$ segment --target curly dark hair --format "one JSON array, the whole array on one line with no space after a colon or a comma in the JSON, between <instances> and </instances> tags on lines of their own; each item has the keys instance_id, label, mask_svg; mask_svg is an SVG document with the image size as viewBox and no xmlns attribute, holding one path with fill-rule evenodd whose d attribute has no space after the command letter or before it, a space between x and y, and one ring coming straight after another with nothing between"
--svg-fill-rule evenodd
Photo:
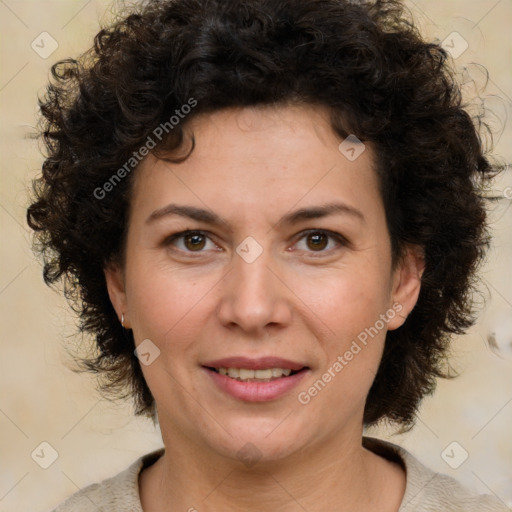
<instances>
[{"instance_id":1,"label":"curly dark hair","mask_svg":"<svg viewBox=\"0 0 512 512\"><path fill-rule=\"evenodd\" d=\"M45 97L40 99L42 135L47 152L40 179L34 180L33 200L27 211L28 224L35 232L34 247L43 255L45 283L64 282L64 292L80 316L80 331L94 335L97 353L79 360L82 369L98 373L100 388L111 396L133 397L136 415L154 416L154 401L134 352L133 335L121 327L107 292L103 268L114 262L123 263L130 189L136 169L111 185L108 194L98 192L147 141L158 127L193 99L196 104L184 121L166 130L153 151L171 155L184 145L187 122L196 115L233 107L292 104L310 104L329 108L332 130L343 138L351 134L372 145L392 246L393 266L398 263L409 243L423 247L426 265L418 302L402 328L387 333L383 357L366 402L364 420L367 426L384 419L411 427L421 399L434 390L437 377L446 376L444 363L451 335L464 333L475 321L473 294L477 285L476 272L489 244L484 191L496 171L486 157L476 121L468 114L446 52L439 44L424 41L400 1L300 0L155 0L142 3L96 35L93 47L77 59L68 59L55 63Z\"/></svg>"}]
</instances>

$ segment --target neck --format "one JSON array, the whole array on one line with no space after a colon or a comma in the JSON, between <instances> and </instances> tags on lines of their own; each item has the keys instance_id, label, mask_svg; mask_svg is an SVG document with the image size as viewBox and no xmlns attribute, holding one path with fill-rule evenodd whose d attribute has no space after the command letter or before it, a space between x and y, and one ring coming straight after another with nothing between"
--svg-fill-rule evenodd
<instances>
[{"instance_id":1,"label":"neck","mask_svg":"<svg viewBox=\"0 0 512 512\"><path fill-rule=\"evenodd\" d=\"M398 510L405 488L405 478L401 468L363 448L359 431L359 437L349 436L317 443L278 461L266 461L262 459L252 465L207 452L204 448L198 448L175 436L165 439L165 453L157 462L142 473L140 482L141 498L144 511L170 512L176 510L214 512L221 510L226 512L245 511L278 510L285 512L335 510L341 512L375 510L394 512Z\"/></svg>"}]
</instances>

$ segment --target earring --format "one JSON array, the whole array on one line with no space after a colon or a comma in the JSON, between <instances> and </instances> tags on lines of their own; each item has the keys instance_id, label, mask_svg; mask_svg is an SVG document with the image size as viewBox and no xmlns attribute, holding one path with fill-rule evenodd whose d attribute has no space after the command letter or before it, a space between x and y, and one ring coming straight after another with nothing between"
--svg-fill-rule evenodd
<instances>
[{"instance_id":1,"label":"earring","mask_svg":"<svg viewBox=\"0 0 512 512\"><path fill-rule=\"evenodd\" d=\"M125 328L124 323L124 313L122 313L121 320L122 327Z\"/></svg>"}]
</instances>

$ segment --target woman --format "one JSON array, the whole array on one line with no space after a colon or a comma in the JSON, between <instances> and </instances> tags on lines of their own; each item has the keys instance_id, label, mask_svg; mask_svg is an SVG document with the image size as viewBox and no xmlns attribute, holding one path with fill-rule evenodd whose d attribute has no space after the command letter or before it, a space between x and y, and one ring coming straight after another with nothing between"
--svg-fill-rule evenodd
<instances>
[{"instance_id":1,"label":"woman","mask_svg":"<svg viewBox=\"0 0 512 512\"><path fill-rule=\"evenodd\" d=\"M62 61L52 68L54 80L41 104L48 155L27 216L45 259L44 277L49 284L63 278L81 313L82 329L96 336L97 357L82 362L85 368L104 375L104 392L132 396L138 413L159 421L165 449L146 455L121 474L72 495L57 511L262 511L501 511L507 508L495 497L474 495L450 478L434 474L400 447L363 436L363 427L387 420L409 428L422 398L433 391L451 335L463 333L474 321L470 300L475 273L489 243L482 191L495 172L484 155L471 118L464 110L441 47L424 42L395 0L370 3L335 0L244 1L164 0L148 2L97 35L94 47L79 60Z\"/></svg>"}]
</instances>

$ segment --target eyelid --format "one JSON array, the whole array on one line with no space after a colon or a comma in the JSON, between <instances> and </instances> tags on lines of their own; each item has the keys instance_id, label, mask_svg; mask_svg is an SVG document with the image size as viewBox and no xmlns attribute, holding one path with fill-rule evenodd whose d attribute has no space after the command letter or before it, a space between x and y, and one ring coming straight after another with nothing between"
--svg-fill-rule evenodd
<instances>
[{"instance_id":1,"label":"eyelid","mask_svg":"<svg viewBox=\"0 0 512 512\"><path fill-rule=\"evenodd\" d=\"M340 233L325 229L313 228L304 230L294 236L293 246L310 234L318 233L323 234L336 241L341 246L347 246L351 243L342 235ZM209 231L197 229L188 229L173 234L165 238L162 244L164 246L172 244L175 240L183 238L186 236L194 235L198 234L204 236L218 247L218 244L213 240L212 235ZM306 251L312 254L318 253L319 255L331 252L333 249L328 250L314 251ZM201 250L201 251L182 251L193 255L196 252L199 254L206 251Z\"/></svg>"},{"instance_id":2,"label":"eyelid","mask_svg":"<svg viewBox=\"0 0 512 512\"><path fill-rule=\"evenodd\" d=\"M218 246L212 237L211 233L207 231L198 229L188 229L173 234L165 237L162 243L163 246L167 246L173 244L176 240L181 239L187 236L194 235L202 235L214 244ZM178 249L179 250L186 253L191 254L195 253L199 254L206 251L185 251Z\"/></svg>"},{"instance_id":3,"label":"eyelid","mask_svg":"<svg viewBox=\"0 0 512 512\"><path fill-rule=\"evenodd\" d=\"M342 234L330 230L317 228L317 229L312 228L303 231L297 235L296 234L294 245L305 237L310 234L318 233L323 234L334 240L341 246L349 246L350 242ZM307 251L313 254L317 254L319 255L328 253L332 251L333 250L311 251Z\"/></svg>"}]
</instances>

